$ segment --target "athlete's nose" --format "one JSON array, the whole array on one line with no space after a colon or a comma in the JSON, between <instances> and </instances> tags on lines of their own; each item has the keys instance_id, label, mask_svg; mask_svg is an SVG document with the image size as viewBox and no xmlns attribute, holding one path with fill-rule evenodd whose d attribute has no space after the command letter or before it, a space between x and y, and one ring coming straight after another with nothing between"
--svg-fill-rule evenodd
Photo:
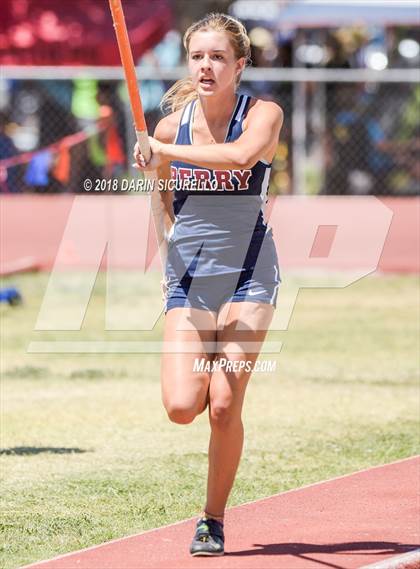
<instances>
[{"instance_id":1,"label":"athlete's nose","mask_svg":"<svg viewBox=\"0 0 420 569\"><path fill-rule=\"evenodd\" d=\"M209 56L207 55L206 55L202 58L201 63L201 68L204 69L211 69L211 60Z\"/></svg>"}]
</instances>

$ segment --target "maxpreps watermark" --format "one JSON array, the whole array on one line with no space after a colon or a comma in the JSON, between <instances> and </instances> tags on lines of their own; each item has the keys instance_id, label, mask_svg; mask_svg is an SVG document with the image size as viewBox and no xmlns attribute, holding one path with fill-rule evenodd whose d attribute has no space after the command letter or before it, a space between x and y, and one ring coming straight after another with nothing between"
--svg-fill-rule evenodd
<instances>
[{"instance_id":1,"label":"maxpreps watermark","mask_svg":"<svg viewBox=\"0 0 420 569\"><path fill-rule=\"evenodd\" d=\"M205 358L194 358L193 372L200 373L211 373L223 371L227 373L235 373L243 371L248 372L275 372L277 361L275 360L257 360L255 363L250 360L230 360L226 358L220 358L210 361Z\"/></svg>"},{"instance_id":2,"label":"maxpreps watermark","mask_svg":"<svg viewBox=\"0 0 420 569\"><path fill-rule=\"evenodd\" d=\"M158 247L150 247L156 252L150 258L149 248L152 235L149 230L153 214L151 200L124 198L121 194L112 199L91 199L86 195L74 197L54 263L34 327L35 337L28 347L29 353L172 353L180 351L179 344L154 340L147 335L154 330L164 311L159 287L155 285L158 275L152 271L152 261L158 266ZM329 196L278 196L270 212L270 226L278 237L292 230L293 239L279 239L279 245L285 258L293 261L302 273L290 278L283 278L282 289L269 331L287 330L301 289L345 288L376 271L392 219L393 212L374 196L354 196L347 199L345 207ZM85 328L85 318L105 252L107 256L106 273L106 290L103 331L141 331L139 341L91 338L91 331ZM267 340L261 347L261 342L244 342L237 346L236 354L279 354L283 342ZM195 357L197 353L197 342L185 342L181 350ZM228 211L235 212L236 197L225 196ZM222 364L229 369L250 368L252 363ZM177 330L190 329L191 323L183 319L177 325ZM71 340L63 336L66 331L80 333ZM209 342L208 352L217 348L217 342ZM152 294L138 294L144 285ZM189 207L193 196L186 199L184 207ZM247 356L231 355L232 361ZM120 270L125 266L137 269L133 271ZM243 322L239 319L237 329L243 329ZM201 253L205 253L206 243L205 238ZM327 228L329 237L323 233ZM357 228L353 220L358 219Z\"/></svg>"}]
</instances>

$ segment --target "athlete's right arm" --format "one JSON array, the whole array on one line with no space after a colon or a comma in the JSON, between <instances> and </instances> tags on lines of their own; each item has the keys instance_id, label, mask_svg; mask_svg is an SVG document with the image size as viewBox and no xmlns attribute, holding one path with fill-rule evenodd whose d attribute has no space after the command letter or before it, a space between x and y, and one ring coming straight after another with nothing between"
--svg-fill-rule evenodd
<instances>
[{"instance_id":1,"label":"athlete's right arm","mask_svg":"<svg viewBox=\"0 0 420 569\"><path fill-rule=\"evenodd\" d=\"M175 219L173 209L173 191L167 190L162 192L155 187L155 192L157 192L159 197L156 199L156 195L152 196L152 207L158 207L160 210L164 227L165 236L168 236L173 226ZM158 140L165 143L173 143L175 138L180 118L180 113L174 113L160 120L155 129L154 133L154 137ZM170 162L164 162L157 168L156 172L158 180L171 180ZM165 277L161 280L162 300L166 301L167 296L167 284ZM136 145L134 151L134 157L138 150ZM156 202L160 205L155 206Z\"/></svg>"},{"instance_id":2,"label":"athlete's right arm","mask_svg":"<svg viewBox=\"0 0 420 569\"><path fill-rule=\"evenodd\" d=\"M180 117L180 111L167 116L160 120L155 129L154 134L154 138L164 143L172 144L175 138ZM162 208L163 220L166 236L170 231L175 219L173 209L173 191L168 190L164 191L160 191L154 190L159 192L160 201ZM160 165L157 170L157 176L159 180L170 180L171 178L170 162L165 162Z\"/></svg>"}]
</instances>

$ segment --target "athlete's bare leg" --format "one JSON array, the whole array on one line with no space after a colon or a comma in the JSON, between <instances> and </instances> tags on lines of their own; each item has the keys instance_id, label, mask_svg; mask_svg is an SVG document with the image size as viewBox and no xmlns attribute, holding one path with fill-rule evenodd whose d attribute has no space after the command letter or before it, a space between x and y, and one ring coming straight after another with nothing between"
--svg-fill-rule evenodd
<instances>
[{"instance_id":1,"label":"athlete's bare leg","mask_svg":"<svg viewBox=\"0 0 420 569\"><path fill-rule=\"evenodd\" d=\"M207 361L214 359L214 352L207 349L214 347L216 339L216 313L192 308L179 308L170 309L165 315L164 334L164 347L172 349L171 353L164 350L161 362L161 383L163 403L170 419L177 423L184 424L192 422L196 415L204 411L208 403L208 392L211 374L207 372L194 372L194 359L203 358Z\"/></svg>"},{"instance_id":2,"label":"athlete's bare leg","mask_svg":"<svg viewBox=\"0 0 420 569\"><path fill-rule=\"evenodd\" d=\"M209 447L209 459L206 512L214 517L222 517L231 490L239 463L243 445L244 433L241 414L246 387L253 371L227 371L225 367L213 373L210 381L209 394L210 398L209 413L211 429L211 435ZM252 368L258 356L274 313L273 306L261 303L241 302L224 304L219 314L217 323L218 359L223 358L233 362L246 361Z\"/></svg>"}]
</instances>

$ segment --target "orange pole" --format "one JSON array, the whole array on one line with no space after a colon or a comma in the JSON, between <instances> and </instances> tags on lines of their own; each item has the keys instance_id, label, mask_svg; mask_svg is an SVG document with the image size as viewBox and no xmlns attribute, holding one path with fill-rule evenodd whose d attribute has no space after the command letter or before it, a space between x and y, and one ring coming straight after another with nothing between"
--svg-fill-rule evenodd
<instances>
[{"instance_id":1,"label":"orange pole","mask_svg":"<svg viewBox=\"0 0 420 569\"><path fill-rule=\"evenodd\" d=\"M138 139L142 153L147 159L150 157L150 149L147 137L147 127L142 106L138 84L134 63L123 10L121 0L109 0L110 7L112 15L121 59L124 70L131 108ZM143 137L138 135L143 133Z\"/></svg>"},{"instance_id":2,"label":"orange pole","mask_svg":"<svg viewBox=\"0 0 420 569\"><path fill-rule=\"evenodd\" d=\"M133 114L137 140L141 153L148 162L151 157L151 150L147 130L134 63L130 44L123 10L121 0L109 0L116 35L121 59L124 70L129 96L131 109ZM151 207L160 255L163 269L167 254L167 241L165 233L164 218L165 214L163 204L158 191L151 191ZM146 172L146 178L154 181L155 185L157 184L157 177L156 172Z\"/></svg>"}]
</instances>

